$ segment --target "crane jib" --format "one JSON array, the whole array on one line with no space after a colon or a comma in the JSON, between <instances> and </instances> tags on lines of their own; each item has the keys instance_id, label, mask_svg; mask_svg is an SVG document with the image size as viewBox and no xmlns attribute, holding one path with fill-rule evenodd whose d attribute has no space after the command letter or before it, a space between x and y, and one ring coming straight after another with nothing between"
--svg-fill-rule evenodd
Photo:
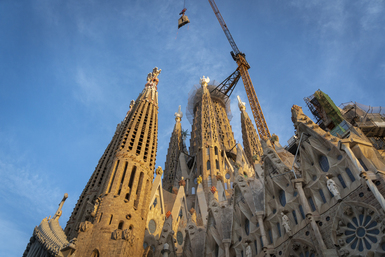
<instances>
[{"instance_id":1,"label":"crane jib","mask_svg":"<svg viewBox=\"0 0 385 257\"><path fill-rule=\"evenodd\" d=\"M219 11L214 0L208 0L223 30L233 50L231 53L233 59L237 62L239 71L243 81L250 105L251 109L253 113L255 123L257 127L260 138L266 138L270 140L271 136L268 128L260 105L253 85L250 78L248 70L250 67L248 63L245 58L245 54L241 53L238 48L227 27L222 16ZM231 80L236 81L233 79L228 80L229 83L228 87L226 82L221 89L225 95L231 94L232 90L236 83L232 83ZM231 74L229 78L233 76Z\"/></svg>"}]
</instances>

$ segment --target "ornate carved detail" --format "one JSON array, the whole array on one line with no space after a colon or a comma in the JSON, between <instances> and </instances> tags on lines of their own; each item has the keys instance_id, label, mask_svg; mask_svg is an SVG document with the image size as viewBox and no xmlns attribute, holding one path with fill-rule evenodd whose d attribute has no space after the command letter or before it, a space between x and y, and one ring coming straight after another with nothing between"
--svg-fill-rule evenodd
<instances>
[{"instance_id":1,"label":"ornate carved detail","mask_svg":"<svg viewBox=\"0 0 385 257\"><path fill-rule=\"evenodd\" d=\"M121 239L122 234L122 230L118 229L117 229L113 231L112 234L112 239L116 240Z\"/></svg>"},{"instance_id":2,"label":"ornate carved detail","mask_svg":"<svg viewBox=\"0 0 385 257\"><path fill-rule=\"evenodd\" d=\"M383 226L383 224L376 221L375 216L376 211L370 206L363 203L348 202L346 203L342 203L338 211L334 222L333 223L334 231L333 235L334 244L339 246L342 248L339 252L340 256L357 255L366 255L368 251L372 251L376 249L381 240L385 231L385 221Z\"/></svg>"},{"instance_id":3,"label":"ornate carved detail","mask_svg":"<svg viewBox=\"0 0 385 257\"><path fill-rule=\"evenodd\" d=\"M90 226L92 226L91 222L87 221L82 222L80 223L79 228L81 232L85 232Z\"/></svg>"},{"instance_id":4,"label":"ornate carved detail","mask_svg":"<svg viewBox=\"0 0 385 257\"><path fill-rule=\"evenodd\" d=\"M122 238L127 241L128 241L131 246L133 245L135 241L135 237L133 231L129 229L126 229L122 231Z\"/></svg>"}]
</instances>

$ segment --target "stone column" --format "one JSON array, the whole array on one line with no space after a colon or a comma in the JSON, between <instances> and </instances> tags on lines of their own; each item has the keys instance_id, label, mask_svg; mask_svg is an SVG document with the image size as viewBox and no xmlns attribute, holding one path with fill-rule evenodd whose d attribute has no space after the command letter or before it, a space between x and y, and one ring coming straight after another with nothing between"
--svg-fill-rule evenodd
<instances>
[{"instance_id":1,"label":"stone column","mask_svg":"<svg viewBox=\"0 0 385 257\"><path fill-rule=\"evenodd\" d=\"M307 218L310 222L312 228L314 232L316 239L317 240L322 251L327 250L326 246L324 242L321 234L319 230L318 226L315 221L306 197L304 193L302 185L304 179L300 178L298 179L294 179L293 181L295 185L295 187L298 191L300 197L300 201L304 209Z\"/></svg>"},{"instance_id":2,"label":"stone column","mask_svg":"<svg viewBox=\"0 0 385 257\"><path fill-rule=\"evenodd\" d=\"M383 196L379 191L378 189L373 182L369 177L366 172L361 172L360 176L364 179L365 179L367 185L375 197L376 199L380 204L383 210L385 211L385 200Z\"/></svg>"},{"instance_id":3,"label":"stone column","mask_svg":"<svg viewBox=\"0 0 385 257\"><path fill-rule=\"evenodd\" d=\"M225 239L221 241L223 242L225 249L225 257L230 257L229 253L229 249L231 242L231 240L229 239Z\"/></svg>"},{"instance_id":4,"label":"stone column","mask_svg":"<svg viewBox=\"0 0 385 257\"><path fill-rule=\"evenodd\" d=\"M340 147L341 150L345 151L349 158L353 163L360 173L360 175L365 181L367 185L371 191L374 195L376 199L380 204L383 210L385 211L385 200L383 196L379 191L377 187L374 184L371 179L365 171L356 157L348 145L341 143L339 143Z\"/></svg>"},{"instance_id":5,"label":"stone column","mask_svg":"<svg viewBox=\"0 0 385 257\"><path fill-rule=\"evenodd\" d=\"M262 238L263 246L263 251L266 252L267 248L267 247L269 244L268 239L267 241L266 233L264 228L263 219L263 212L257 212L257 214L256 214L259 225L260 230Z\"/></svg>"},{"instance_id":6,"label":"stone column","mask_svg":"<svg viewBox=\"0 0 385 257\"><path fill-rule=\"evenodd\" d=\"M170 250L169 249L169 245L166 243L165 243L162 251L161 252L163 255L163 257L168 257L169 255Z\"/></svg>"}]
</instances>

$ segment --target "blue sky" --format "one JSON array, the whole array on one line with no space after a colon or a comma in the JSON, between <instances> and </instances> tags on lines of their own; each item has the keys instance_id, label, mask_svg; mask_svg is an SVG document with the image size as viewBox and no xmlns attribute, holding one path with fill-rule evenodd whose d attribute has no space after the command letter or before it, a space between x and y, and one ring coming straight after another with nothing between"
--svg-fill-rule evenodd
<instances>
[{"instance_id":1,"label":"blue sky","mask_svg":"<svg viewBox=\"0 0 385 257\"><path fill-rule=\"evenodd\" d=\"M174 124L174 115L180 104L185 114L189 91L203 74L220 83L237 68L229 53L231 48L207 0L186 0L187 14L191 21L189 25L177 30L178 13L183 9L183 0L118 0L110 1L94 0L36 0L32 1L2 0L0 4L0 75L1 79L0 108L0 250L3 256L21 256L34 229L45 216L53 215L64 193L68 192L69 198L64 206L61 221L63 227L100 157L111 139L117 125L124 117L131 99L136 99L145 84L147 74L156 66L163 70L159 77L159 126L157 164L163 167L170 137ZM372 106L385 106L385 5L384 1L298 0L279 1L273 0L242 1L217 0L217 4L240 50L245 53L251 67L250 74L271 133L277 133L283 146L294 133L290 110L293 103L305 107L303 99L321 88L338 104L353 101ZM243 101L248 100L241 81L232 95L233 131L238 142L242 142L239 111L236 104L236 95L240 95ZM192 130L185 116L182 120L183 129Z\"/></svg>"}]
</instances>

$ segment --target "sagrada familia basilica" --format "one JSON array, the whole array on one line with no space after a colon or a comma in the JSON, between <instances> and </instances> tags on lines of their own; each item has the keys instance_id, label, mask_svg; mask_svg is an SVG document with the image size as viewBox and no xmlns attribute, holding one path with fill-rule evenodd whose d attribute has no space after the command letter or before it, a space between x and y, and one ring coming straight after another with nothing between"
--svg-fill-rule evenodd
<instances>
[{"instance_id":1,"label":"sagrada familia basilica","mask_svg":"<svg viewBox=\"0 0 385 257\"><path fill-rule=\"evenodd\" d=\"M138 98L131 102L129 111L117 129L79 198L64 230L58 223L67 194L63 199L55 215L51 218L45 218L34 230L23 257L116 257L120 256L169 257L255 257L281 257L385 256L385 140L385 118L381 109L369 108L357 103L350 103L337 107L327 95L319 90L304 100L313 115L313 120L304 114L300 106L294 105L291 110L295 133L286 146L282 147L277 136L259 138L242 100L238 96L238 103L242 126L243 144L235 141L229 119L229 103L215 89L208 78L203 77L188 98L187 115L192 125L189 149L185 145L186 133L181 127L182 111L175 112L175 125L171 136L164 169L155 167L158 130L158 76L161 71L156 68L147 76L147 83Z\"/></svg>"}]
</instances>

